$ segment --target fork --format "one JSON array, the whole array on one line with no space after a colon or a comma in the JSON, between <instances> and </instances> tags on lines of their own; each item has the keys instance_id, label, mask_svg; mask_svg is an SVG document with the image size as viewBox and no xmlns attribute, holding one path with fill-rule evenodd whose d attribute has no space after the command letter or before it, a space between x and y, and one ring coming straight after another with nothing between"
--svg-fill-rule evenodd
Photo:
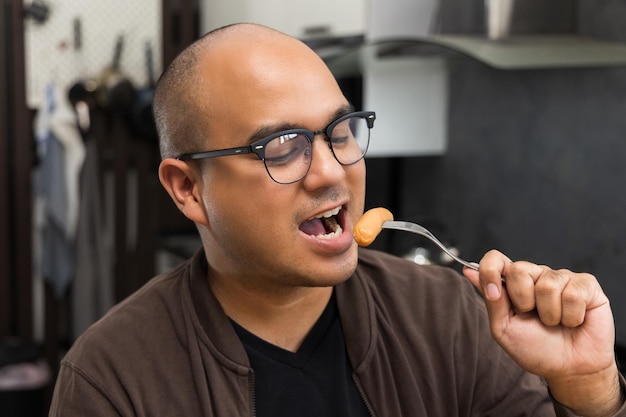
<instances>
[{"instance_id":1,"label":"fork","mask_svg":"<svg viewBox=\"0 0 626 417\"><path fill-rule=\"evenodd\" d=\"M428 230L422 226L418 225L418 224L405 221L387 221L382 224L382 229L389 229L400 230L418 234L427 238L434 243L444 252L453 259L459 263L472 269L477 270L479 269L477 265L464 260L456 255L442 243Z\"/></svg>"}]
</instances>

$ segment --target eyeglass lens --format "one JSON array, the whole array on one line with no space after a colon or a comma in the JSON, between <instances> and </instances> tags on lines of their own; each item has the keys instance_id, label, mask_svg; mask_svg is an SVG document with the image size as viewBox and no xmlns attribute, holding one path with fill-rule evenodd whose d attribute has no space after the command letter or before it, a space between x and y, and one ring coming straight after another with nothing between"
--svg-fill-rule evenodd
<instances>
[{"instance_id":1,"label":"eyeglass lens","mask_svg":"<svg viewBox=\"0 0 626 417\"><path fill-rule=\"evenodd\" d=\"M274 181L281 183L291 183L301 180L306 174L311 164L312 150L312 136L309 140L306 133L288 133L276 137L266 144L264 161L267 171ZM369 142L369 127L365 117L355 116L343 120L329 128L326 132L332 151L337 161L343 165L349 165L357 162L365 155Z\"/></svg>"}]
</instances>

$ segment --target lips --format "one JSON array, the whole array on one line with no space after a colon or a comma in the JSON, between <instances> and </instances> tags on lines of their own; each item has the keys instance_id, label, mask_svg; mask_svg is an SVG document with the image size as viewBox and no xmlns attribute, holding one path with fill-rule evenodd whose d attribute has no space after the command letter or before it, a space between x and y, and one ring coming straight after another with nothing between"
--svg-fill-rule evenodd
<instances>
[{"instance_id":1,"label":"lips","mask_svg":"<svg viewBox=\"0 0 626 417\"><path fill-rule=\"evenodd\" d=\"M324 239L331 239L339 236L343 233L343 229L339 223L338 216L337 216L341 210L340 206L324 212L302 223L299 228L303 232L309 235Z\"/></svg>"}]
</instances>

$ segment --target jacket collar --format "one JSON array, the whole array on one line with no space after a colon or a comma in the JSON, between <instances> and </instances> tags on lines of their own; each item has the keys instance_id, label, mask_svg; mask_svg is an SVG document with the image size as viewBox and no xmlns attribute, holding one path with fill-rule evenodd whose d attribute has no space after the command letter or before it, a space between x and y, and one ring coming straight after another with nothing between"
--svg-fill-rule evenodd
<instances>
[{"instance_id":1,"label":"jacket collar","mask_svg":"<svg viewBox=\"0 0 626 417\"><path fill-rule=\"evenodd\" d=\"M374 352L375 341L378 333L376 325L374 303L372 295L362 271L361 258L353 276L343 283L338 285L335 290L340 318L342 325L346 347L353 369L357 373L367 367ZM361 253L366 250L360 249Z\"/></svg>"},{"instance_id":2,"label":"jacket collar","mask_svg":"<svg viewBox=\"0 0 626 417\"><path fill-rule=\"evenodd\" d=\"M250 366L246 352L226 314L210 289L207 276L208 267L203 250L201 248L190 261L188 275L185 281L185 297L192 301L187 311L200 340L226 366L242 374L249 372ZM343 283L336 286L335 290L340 320L342 325L347 351L355 372L365 368L374 351L374 341L377 334L374 317L373 298L358 266L356 272Z\"/></svg>"},{"instance_id":3,"label":"jacket collar","mask_svg":"<svg viewBox=\"0 0 626 417\"><path fill-rule=\"evenodd\" d=\"M204 252L201 248L190 261L189 268L189 273L185 281L186 286L184 298L188 297L192 302L187 310L199 339L223 365L243 375L250 372L250 364L245 349L239 339L228 317L215 297L210 288L208 280L208 267Z\"/></svg>"}]
</instances>

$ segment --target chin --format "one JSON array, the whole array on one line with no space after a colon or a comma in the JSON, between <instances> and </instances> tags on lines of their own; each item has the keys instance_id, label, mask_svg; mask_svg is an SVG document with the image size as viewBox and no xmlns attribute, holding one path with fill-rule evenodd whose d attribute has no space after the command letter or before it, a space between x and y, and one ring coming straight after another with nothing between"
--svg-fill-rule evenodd
<instances>
[{"instance_id":1,"label":"chin","mask_svg":"<svg viewBox=\"0 0 626 417\"><path fill-rule=\"evenodd\" d=\"M353 274L356 268L358 260L356 255L349 260L340 263L336 262L325 271L319 270L315 271L311 271L309 276L312 286L325 287L338 285L349 279Z\"/></svg>"},{"instance_id":2,"label":"chin","mask_svg":"<svg viewBox=\"0 0 626 417\"><path fill-rule=\"evenodd\" d=\"M322 288L333 287L337 285L341 284L349 279L352 276L350 275L346 277L325 278L315 279L308 279L307 282L303 283L302 287L317 288Z\"/></svg>"}]
</instances>

